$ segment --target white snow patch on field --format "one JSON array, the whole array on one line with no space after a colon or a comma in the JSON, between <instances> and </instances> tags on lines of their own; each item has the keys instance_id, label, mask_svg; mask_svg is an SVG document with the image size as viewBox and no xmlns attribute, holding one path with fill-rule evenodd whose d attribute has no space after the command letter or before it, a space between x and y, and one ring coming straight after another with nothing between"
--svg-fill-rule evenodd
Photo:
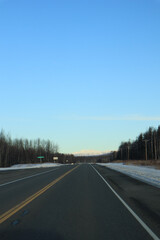
<instances>
[{"instance_id":1,"label":"white snow patch on field","mask_svg":"<svg viewBox=\"0 0 160 240\"><path fill-rule=\"evenodd\" d=\"M122 163L98 163L98 165L104 166L109 168L123 173L137 179L150 184L152 185L160 188L160 170L152 168L152 167L137 166L131 165L126 165Z\"/></svg>"},{"instance_id":2,"label":"white snow patch on field","mask_svg":"<svg viewBox=\"0 0 160 240\"><path fill-rule=\"evenodd\" d=\"M62 164L54 163L43 163L39 164L17 164L10 167L4 168L0 168L0 171L13 170L23 169L36 168L42 168L55 167L62 166Z\"/></svg>"}]
</instances>

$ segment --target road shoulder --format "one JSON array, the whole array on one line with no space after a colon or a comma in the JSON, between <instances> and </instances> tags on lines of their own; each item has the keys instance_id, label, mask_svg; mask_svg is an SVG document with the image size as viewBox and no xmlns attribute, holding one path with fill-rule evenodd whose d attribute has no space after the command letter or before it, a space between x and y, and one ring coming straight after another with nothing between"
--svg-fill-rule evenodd
<instances>
[{"instance_id":1,"label":"road shoulder","mask_svg":"<svg viewBox=\"0 0 160 240\"><path fill-rule=\"evenodd\" d=\"M159 236L160 236L160 193L160 189L150 185L133 178L130 177L124 174L108 168L103 166L95 165L94 166L96 169L111 186L118 194L135 212L152 230L154 232Z\"/></svg>"}]
</instances>

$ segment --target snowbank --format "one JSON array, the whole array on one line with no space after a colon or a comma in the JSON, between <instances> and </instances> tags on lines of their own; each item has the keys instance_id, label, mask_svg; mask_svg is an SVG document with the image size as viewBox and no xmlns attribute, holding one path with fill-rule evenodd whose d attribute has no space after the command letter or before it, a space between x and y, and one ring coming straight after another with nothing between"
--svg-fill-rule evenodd
<instances>
[{"instance_id":1,"label":"snowbank","mask_svg":"<svg viewBox=\"0 0 160 240\"><path fill-rule=\"evenodd\" d=\"M55 167L62 166L62 164L54 163L43 163L39 164L17 164L10 167L4 168L0 168L0 171L13 170L23 169L38 168L42 168Z\"/></svg>"},{"instance_id":2,"label":"snowbank","mask_svg":"<svg viewBox=\"0 0 160 240\"><path fill-rule=\"evenodd\" d=\"M123 173L132 177L150 184L160 188L160 170L152 168L153 167L136 166L130 165L126 165L122 163L99 163L98 165L104 166L115 170Z\"/></svg>"}]
</instances>

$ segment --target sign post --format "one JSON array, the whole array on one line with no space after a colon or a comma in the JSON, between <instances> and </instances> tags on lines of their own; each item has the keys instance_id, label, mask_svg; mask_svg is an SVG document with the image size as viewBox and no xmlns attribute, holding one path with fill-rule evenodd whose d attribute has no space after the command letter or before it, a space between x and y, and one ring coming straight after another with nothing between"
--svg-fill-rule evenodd
<instances>
[{"instance_id":1,"label":"sign post","mask_svg":"<svg viewBox=\"0 0 160 240\"><path fill-rule=\"evenodd\" d=\"M44 156L40 156L36 158L40 159L40 163L42 163L42 159L44 159Z\"/></svg>"},{"instance_id":2,"label":"sign post","mask_svg":"<svg viewBox=\"0 0 160 240\"><path fill-rule=\"evenodd\" d=\"M56 161L58 161L58 157L53 157L54 164Z\"/></svg>"}]
</instances>

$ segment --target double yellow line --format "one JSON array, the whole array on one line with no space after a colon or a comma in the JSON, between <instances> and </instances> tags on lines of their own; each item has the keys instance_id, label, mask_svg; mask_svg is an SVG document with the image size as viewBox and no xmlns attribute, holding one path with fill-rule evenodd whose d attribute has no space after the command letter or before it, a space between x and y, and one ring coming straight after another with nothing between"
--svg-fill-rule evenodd
<instances>
[{"instance_id":1,"label":"double yellow line","mask_svg":"<svg viewBox=\"0 0 160 240\"><path fill-rule=\"evenodd\" d=\"M30 197L20 203L9 210L1 215L0 218L0 224L7 220L9 218L20 210L31 202L46 191L51 187L54 185L70 173L78 167L77 165L76 167L70 170L61 176L56 179L46 186L34 194L30 196Z\"/></svg>"}]
</instances>

